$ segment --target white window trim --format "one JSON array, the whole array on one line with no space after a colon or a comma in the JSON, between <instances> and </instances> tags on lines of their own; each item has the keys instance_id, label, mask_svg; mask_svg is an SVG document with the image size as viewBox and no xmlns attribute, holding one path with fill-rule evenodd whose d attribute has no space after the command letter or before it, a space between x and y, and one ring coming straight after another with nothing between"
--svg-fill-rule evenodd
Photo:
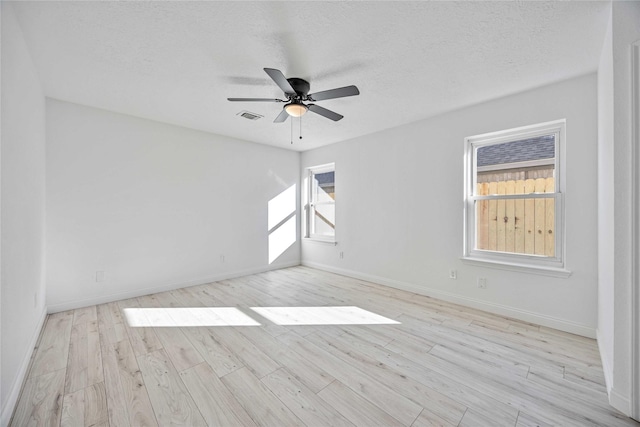
<instances>
[{"instance_id":1,"label":"white window trim","mask_svg":"<svg viewBox=\"0 0 640 427\"><path fill-rule=\"evenodd\" d=\"M567 277L572 273L565 268L565 250L566 244L564 199L565 189L564 164L566 140L566 120L557 120L549 122L501 131L472 136L465 138L464 177L464 251L462 259L471 263L491 267L536 273L561 277ZM555 230L556 236L554 257L482 250L475 249L476 231L475 201L485 199L498 199L501 198L509 199L518 198L555 198ZM526 139L550 134L556 134L555 145L555 193L538 193L518 195L498 196L475 196L477 169L475 159L476 147Z\"/></svg>"},{"instance_id":2,"label":"white window trim","mask_svg":"<svg viewBox=\"0 0 640 427\"><path fill-rule=\"evenodd\" d=\"M330 236L313 234L310 232L312 219L310 212L313 205L331 204L336 205L335 201L331 202L320 202L314 203L310 200L313 189L312 175L328 172L336 172L335 163L330 163L307 168L305 176L306 179L304 203L303 210L304 208L305 222L304 239L308 241L335 245L337 244L334 227L334 235Z\"/></svg>"},{"instance_id":3,"label":"white window trim","mask_svg":"<svg viewBox=\"0 0 640 427\"><path fill-rule=\"evenodd\" d=\"M477 167L477 172L496 171L501 170L505 170L519 168L524 168L540 166L552 165L556 164L554 159L541 159L539 160L534 160L515 163L507 163L496 165Z\"/></svg>"}]
</instances>

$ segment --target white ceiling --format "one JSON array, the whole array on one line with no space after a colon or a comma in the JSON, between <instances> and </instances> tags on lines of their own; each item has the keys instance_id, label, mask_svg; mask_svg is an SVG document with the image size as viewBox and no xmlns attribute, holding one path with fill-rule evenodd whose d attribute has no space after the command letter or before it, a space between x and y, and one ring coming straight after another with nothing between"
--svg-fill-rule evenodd
<instances>
[{"instance_id":1,"label":"white ceiling","mask_svg":"<svg viewBox=\"0 0 640 427\"><path fill-rule=\"evenodd\" d=\"M12 3L48 97L54 98L294 150L305 150L412 122L450 110L591 72L596 70L609 14L609 2L276 2L63 2L20 2ZM283 104L227 102L226 97L282 97L282 93L263 71L263 67L278 68L288 77L301 77L311 82L311 93L353 84L359 87L361 96L322 101L317 104L346 116L338 123L309 112L302 119L302 141L297 140L298 120L294 121L294 144L290 146L291 120L280 124L272 123ZM235 115L243 109L265 116L256 122Z\"/></svg>"}]
</instances>

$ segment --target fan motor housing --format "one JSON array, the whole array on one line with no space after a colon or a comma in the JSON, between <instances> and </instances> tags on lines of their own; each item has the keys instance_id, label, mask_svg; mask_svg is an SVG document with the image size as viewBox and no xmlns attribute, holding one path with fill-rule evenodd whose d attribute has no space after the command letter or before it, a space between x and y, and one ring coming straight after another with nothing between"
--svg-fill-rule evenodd
<instances>
[{"instance_id":1,"label":"fan motor housing","mask_svg":"<svg viewBox=\"0 0 640 427\"><path fill-rule=\"evenodd\" d=\"M308 93L310 89L310 84L306 80L299 78L288 78L287 80L292 87L296 92L297 96L306 96Z\"/></svg>"}]
</instances>

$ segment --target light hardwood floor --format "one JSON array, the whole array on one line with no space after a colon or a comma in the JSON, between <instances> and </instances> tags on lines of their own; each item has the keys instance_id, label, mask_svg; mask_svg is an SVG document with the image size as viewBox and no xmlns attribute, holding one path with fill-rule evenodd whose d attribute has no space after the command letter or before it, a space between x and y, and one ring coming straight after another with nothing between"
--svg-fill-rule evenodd
<instances>
[{"instance_id":1,"label":"light hardwood floor","mask_svg":"<svg viewBox=\"0 0 640 427\"><path fill-rule=\"evenodd\" d=\"M296 267L48 315L11 426L311 426L595 426L639 425L608 406L596 341L425 297L305 267ZM351 324L350 313L336 312L329 318L309 309L284 315L291 323L302 322L307 315L313 325L287 325L274 323L250 307L331 307L354 306L401 323L395 324ZM124 313L143 313L142 321L157 325L173 322L174 327L131 327ZM226 318L230 322L252 321L258 326L184 326L198 324L211 325ZM233 319L203 307L236 307ZM336 325L318 325L333 319ZM189 311L178 307L202 308ZM167 308L152 311L139 308Z\"/></svg>"}]
</instances>

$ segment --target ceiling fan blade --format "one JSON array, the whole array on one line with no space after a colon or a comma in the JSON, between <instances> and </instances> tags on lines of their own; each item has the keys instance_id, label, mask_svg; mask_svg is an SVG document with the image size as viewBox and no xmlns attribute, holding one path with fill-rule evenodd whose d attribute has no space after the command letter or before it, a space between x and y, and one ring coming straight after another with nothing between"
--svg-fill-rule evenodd
<instances>
[{"instance_id":1,"label":"ceiling fan blade","mask_svg":"<svg viewBox=\"0 0 640 427\"><path fill-rule=\"evenodd\" d=\"M264 70L272 79L282 90L285 94L290 95L296 95L296 92L283 74L280 70L269 68L264 68Z\"/></svg>"},{"instance_id":2,"label":"ceiling fan blade","mask_svg":"<svg viewBox=\"0 0 640 427\"><path fill-rule=\"evenodd\" d=\"M308 95L312 100L317 101L345 97L359 95L360 93L357 87L353 85L349 86L319 92Z\"/></svg>"},{"instance_id":3,"label":"ceiling fan blade","mask_svg":"<svg viewBox=\"0 0 640 427\"><path fill-rule=\"evenodd\" d=\"M280 123L286 121L289 116L289 115L284 108L283 108L281 112L276 118L274 121L274 123Z\"/></svg>"},{"instance_id":4,"label":"ceiling fan blade","mask_svg":"<svg viewBox=\"0 0 640 427\"><path fill-rule=\"evenodd\" d=\"M309 104L308 106L309 110L317 114L321 115L334 121L338 121L345 117L332 111L314 104Z\"/></svg>"},{"instance_id":5,"label":"ceiling fan blade","mask_svg":"<svg viewBox=\"0 0 640 427\"><path fill-rule=\"evenodd\" d=\"M228 98L227 97L228 101L237 102L283 102L285 101L280 99L266 98Z\"/></svg>"}]
</instances>

